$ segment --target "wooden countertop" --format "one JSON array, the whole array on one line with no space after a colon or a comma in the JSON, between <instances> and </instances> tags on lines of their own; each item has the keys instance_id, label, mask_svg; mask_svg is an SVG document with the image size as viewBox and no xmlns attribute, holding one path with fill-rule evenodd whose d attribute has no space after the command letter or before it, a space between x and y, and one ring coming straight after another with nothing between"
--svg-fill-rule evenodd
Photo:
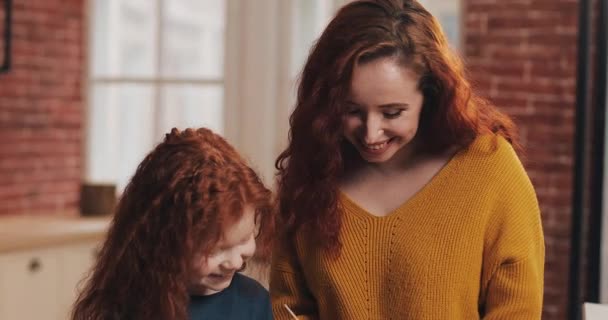
<instances>
[{"instance_id":1,"label":"wooden countertop","mask_svg":"<svg viewBox=\"0 0 608 320\"><path fill-rule=\"evenodd\" d=\"M25 216L0 216L0 253L22 250L33 249L37 249L46 247L95 240L102 240L108 228L112 216L94 217L70 217L48 216Z\"/></svg>"}]
</instances>

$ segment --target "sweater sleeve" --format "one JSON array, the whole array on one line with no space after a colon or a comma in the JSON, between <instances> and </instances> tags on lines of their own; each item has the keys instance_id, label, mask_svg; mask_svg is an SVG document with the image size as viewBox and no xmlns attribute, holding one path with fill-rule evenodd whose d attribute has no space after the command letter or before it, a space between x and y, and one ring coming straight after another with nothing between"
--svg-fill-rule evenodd
<instances>
[{"instance_id":1,"label":"sweater sleeve","mask_svg":"<svg viewBox=\"0 0 608 320\"><path fill-rule=\"evenodd\" d=\"M285 306L286 305L295 313L300 320L318 319L317 305L314 298L309 290L296 255L295 247L291 245L291 241L279 241L274 251L271 265L270 284L270 294L274 319L279 320L293 320L293 316L291 316Z\"/></svg>"},{"instance_id":2,"label":"sweater sleeve","mask_svg":"<svg viewBox=\"0 0 608 320\"><path fill-rule=\"evenodd\" d=\"M485 242L480 301L481 319L488 320L508 319L513 320L524 320L541 319L543 291L544 261L544 240L540 212L535 192L529 178L510 146L499 151L502 155L499 167L495 168L499 173L496 180L496 204L489 219Z\"/></svg>"}]
</instances>

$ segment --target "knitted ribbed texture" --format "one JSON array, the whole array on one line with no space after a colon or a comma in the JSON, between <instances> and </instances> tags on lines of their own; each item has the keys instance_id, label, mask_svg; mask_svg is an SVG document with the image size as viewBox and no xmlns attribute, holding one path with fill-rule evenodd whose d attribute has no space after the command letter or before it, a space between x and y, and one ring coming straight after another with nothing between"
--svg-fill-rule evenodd
<instances>
[{"instance_id":1,"label":"knitted ribbed texture","mask_svg":"<svg viewBox=\"0 0 608 320\"><path fill-rule=\"evenodd\" d=\"M418 193L386 217L373 216L342 193L340 205L343 209L342 254L334 259L313 244L310 233L300 231L294 239L280 244L274 254L270 282L270 290L276 320L292 319L282 304L286 304L302 319L338 320L343 319L502 319L508 320L540 319L542 306L544 253L544 244L538 204L530 181L512 148L503 138L484 136L475 140L470 147L460 152Z\"/></svg>"}]
</instances>

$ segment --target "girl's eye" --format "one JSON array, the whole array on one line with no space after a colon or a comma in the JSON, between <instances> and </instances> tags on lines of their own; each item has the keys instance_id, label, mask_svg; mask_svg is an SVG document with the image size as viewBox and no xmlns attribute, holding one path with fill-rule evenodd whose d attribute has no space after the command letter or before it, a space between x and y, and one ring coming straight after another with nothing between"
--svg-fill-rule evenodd
<instances>
[{"instance_id":1,"label":"girl's eye","mask_svg":"<svg viewBox=\"0 0 608 320\"><path fill-rule=\"evenodd\" d=\"M225 252L230 251L233 247L234 246L217 245L210 253L209 255L212 256L216 256L224 253Z\"/></svg>"},{"instance_id":2,"label":"girl's eye","mask_svg":"<svg viewBox=\"0 0 608 320\"><path fill-rule=\"evenodd\" d=\"M209 258L210 257L216 256L222 253L223 251L223 250L219 248L217 248L213 249L209 254Z\"/></svg>"},{"instance_id":3,"label":"girl's eye","mask_svg":"<svg viewBox=\"0 0 608 320\"><path fill-rule=\"evenodd\" d=\"M399 117L402 113L403 110L396 110L398 111L389 112L385 112L384 115L385 118L392 119Z\"/></svg>"},{"instance_id":4,"label":"girl's eye","mask_svg":"<svg viewBox=\"0 0 608 320\"><path fill-rule=\"evenodd\" d=\"M347 109L347 114L350 115L357 115L361 112L360 111L359 109L349 109L348 111Z\"/></svg>"}]
</instances>

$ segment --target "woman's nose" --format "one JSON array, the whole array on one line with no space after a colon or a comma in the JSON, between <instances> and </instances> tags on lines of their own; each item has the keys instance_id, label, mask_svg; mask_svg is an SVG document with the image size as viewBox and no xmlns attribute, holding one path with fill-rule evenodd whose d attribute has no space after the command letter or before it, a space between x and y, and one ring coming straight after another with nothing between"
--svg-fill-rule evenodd
<instances>
[{"instance_id":1,"label":"woman's nose","mask_svg":"<svg viewBox=\"0 0 608 320\"><path fill-rule=\"evenodd\" d=\"M382 138L384 131L381 127L381 122L373 120L374 119L368 119L366 124L365 131L364 142L367 144L373 144L379 142Z\"/></svg>"}]
</instances>

